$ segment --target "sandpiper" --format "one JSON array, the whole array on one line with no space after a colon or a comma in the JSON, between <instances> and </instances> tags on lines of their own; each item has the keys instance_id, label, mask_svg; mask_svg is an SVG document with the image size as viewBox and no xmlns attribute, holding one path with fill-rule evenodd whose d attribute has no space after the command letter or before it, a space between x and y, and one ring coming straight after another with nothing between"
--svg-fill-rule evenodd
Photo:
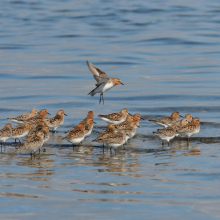
<instances>
[{"instance_id":1,"label":"sandpiper","mask_svg":"<svg viewBox=\"0 0 220 220\"><path fill-rule=\"evenodd\" d=\"M129 111L125 108L123 108L120 112L108 114L109 115L99 115L97 116L106 122L109 123L114 123L116 125L121 123L125 121L128 114L130 115Z\"/></svg>"},{"instance_id":2,"label":"sandpiper","mask_svg":"<svg viewBox=\"0 0 220 220\"><path fill-rule=\"evenodd\" d=\"M15 138L15 142L16 142L16 138L17 140L18 138L20 143L20 139L26 136L31 128L31 127L30 123L24 123L26 124L21 124L17 126L12 129L12 136L11 136L14 140Z\"/></svg>"},{"instance_id":3,"label":"sandpiper","mask_svg":"<svg viewBox=\"0 0 220 220\"><path fill-rule=\"evenodd\" d=\"M177 121L178 117L183 117L178 113L180 112L173 112L171 116L158 119L159 120L148 120L151 121L157 124L158 125L165 127L165 128L168 127L173 124Z\"/></svg>"},{"instance_id":4,"label":"sandpiper","mask_svg":"<svg viewBox=\"0 0 220 220\"><path fill-rule=\"evenodd\" d=\"M25 122L29 122L31 124L35 124L43 120L48 113L49 115L51 114L49 113L48 112L47 109L42 109L39 114L26 120L22 120L25 124Z\"/></svg>"},{"instance_id":5,"label":"sandpiper","mask_svg":"<svg viewBox=\"0 0 220 220\"><path fill-rule=\"evenodd\" d=\"M165 141L163 140L167 141L169 147L169 141L173 139L176 135L176 127L173 125L170 126L162 129L159 129L155 132L152 133L154 134L162 140L162 145L164 145L163 141Z\"/></svg>"},{"instance_id":6,"label":"sandpiper","mask_svg":"<svg viewBox=\"0 0 220 220\"><path fill-rule=\"evenodd\" d=\"M78 145L82 142L84 138L85 126L82 124L78 124L72 131L71 129L71 133L70 131L67 136L62 139L64 139L73 144L74 145Z\"/></svg>"},{"instance_id":7,"label":"sandpiper","mask_svg":"<svg viewBox=\"0 0 220 220\"><path fill-rule=\"evenodd\" d=\"M30 152L32 158L32 156L33 152L35 157L35 152L42 147L43 143L44 143L43 139L44 137L44 133L41 131L40 130L37 134L37 135L30 139L26 141L23 145L18 148L18 150L16 150L17 153Z\"/></svg>"},{"instance_id":8,"label":"sandpiper","mask_svg":"<svg viewBox=\"0 0 220 220\"><path fill-rule=\"evenodd\" d=\"M23 124L24 122L24 120L26 120L30 118L35 116L38 112L39 111L35 108L33 108L29 111L31 112L26 113L15 118L6 118L9 120L18 124Z\"/></svg>"},{"instance_id":9,"label":"sandpiper","mask_svg":"<svg viewBox=\"0 0 220 220\"><path fill-rule=\"evenodd\" d=\"M56 115L56 116L51 118L50 121L49 127L54 131L56 132L56 129L61 126L64 122L64 115L67 116L64 111L65 110L59 110Z\"/></svg>"},{"instance_id":10,"label":"sandpiper","mask_svg":"<svg viewBox=\"0 0 220 220\"><path fill-rule=\"evenodd\" d=\"M191 136L196 134L199 133L200 129L200 122L199 118L196 117L192 119L192 122L184 126L177 130L178 134L180 134L180 136L186 136L188 141L189 141L189 137L191 137Z\"/></svg>"},{"instance_id":11,"label":"sandpiper","mask_svg":"<svg viewBox=\"0 0 220 220\"><path fill-rule=\"evenodd\" d=\"M3 129L0 130L0 141L4 142L4 148L5 146L5 142L10 138L12 133L12 129L11 124L6 124ZM2 142L1 144L1 149L2 147Z\"/></svg>"},{"instance_id":12,"label":"sandpiper","mask_svg":"<svg viewBox=\"0 0 220 220\"><path fill-rule=\"evenodd\" d=\"M119 78L115 78L107 77L107 74L96 67L91 63L88 61L86 61L89 69L93 75L97 83L95 84L96 88L91 91L91 92L87 94L92 96L92 97L97 93L101 93L100 95L100 99L99 104L100 104L102 100L104 105L104 100L103 93L107 91L113 87L119 84L120 84L124 85Z\"/></svg>"}]
</instances>

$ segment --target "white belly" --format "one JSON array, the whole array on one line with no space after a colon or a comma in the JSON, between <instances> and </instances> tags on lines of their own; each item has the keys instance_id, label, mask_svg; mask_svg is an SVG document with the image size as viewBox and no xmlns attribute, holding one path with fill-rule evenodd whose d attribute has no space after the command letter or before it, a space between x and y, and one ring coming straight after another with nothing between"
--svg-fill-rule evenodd
<instances>
[{"instance_id":1,"label":"white belly","mask_svg":"<svg viewBox=\"0 0 220 220\"><path fill-rule=\"evenodd\" d=\"M92 132L93 126L91 126L90 131L89 129L88 133L85 134L84 137L88 137Z\"/></svg>"},{"instance_id":2,"label":"white belly","mask_svg":"<svg viewBox=\"0 0 220 220\"><path fill-rule=\"evenodd\" d=\"M119 147L123 145L125 143L114 144L116 143L112 144L114 143L110 143L106 144L107 146L108 147L118 148Z\"/></svg>"},{"instance_id":3,"label":"white belly","mask_svg":"<svg viewBox=\"0 0 220 220\"><path fill-rule=\"evenodd\" d=\"M171 140L177 135L175 133L173 136L169 136L159 135L155 135L157 136L162 140L169 142Z\"/></svg>"},{"instance_id":4,"label":"white belly","mask_svg":"<svg viewBox=\"0 0 220 220\"><path fill-rule=\"evenodd\" d=\"M10 121L11 121L18 124L24 124L24 122L23 121L19 121L15 119L10 119Z\"/></svg>"},{"instance_id":5,"label":"white belly","mask_svg":"<svg viewBox=\"0 0 220 220\"><path fill-rule=\"evenodd\" d=\"M166 128L167 126L168 128L168 125L160 122L154 122L158 125Z\"/></svg>"},{"instance_id":6,"label":"white belly","mask_svg":"<svg viewBox=\"0 0 220 220\"><path fill-rule=\"evenodd\" d=\"M70 143L78 145L84 138L85 137L80 137L82 138L75 138L67 140L70 142Z\"/></svg>"},{"instance_id":7,"label":"white belly","mask_svg":"<svg viewBox=\"0 0 220 220\"><path fill-rule=\"evenodd\" d=\"M0 141L3 141L4 142L10 138L11 137L0 137Z\"/></svg>"},{"instance_id":8,"label":"white belly","mask_svg":"<svg viewBox=\"0 0 220 220\"><path fill-rule=\"evenodd\" d=\"M103 88L103 92L107 91L113 87L114 86L113 83L107 83Z\"/></svg>"},{"instance_id":9,"label":"white belly","mask_svg":"<svg viewBox=\"0 0 220 220\"><path fill-rule=\"evenodd\" d=\"M19 140L27 135L29 131L26 132L21 135L18 135L10 136L14 139L19 139Z\"/></svg>"},{"instance_id":10,"label":"white belly","mask_svg":"<svg viewBox=\"0 0 220 220\"><path fill-rule=\"evenodd\" d=\"M122 118L120 121L116 121L105 118L104 117L100 117L101 119L108 123L112 123L116 125L121 123L125 121L126 118Z\"/></svg>"}]
</instances>

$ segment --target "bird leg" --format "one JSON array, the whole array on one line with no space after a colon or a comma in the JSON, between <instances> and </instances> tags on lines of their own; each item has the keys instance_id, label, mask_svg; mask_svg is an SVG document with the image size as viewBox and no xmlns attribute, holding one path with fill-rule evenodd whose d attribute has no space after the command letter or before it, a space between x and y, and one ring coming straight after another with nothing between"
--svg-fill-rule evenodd
<instances>
[{"instance_id":1,"label":"bird leg","mask_svg":"<svg viewBox=\"0 0 220 220\"><path fill-rule=\"evenodd\" d=\"M100 94L100 96L99 105L101 102L101 98L102 94Z\"/></svg>"},{"instance_id":2,"label":"bird leg","mask_svg":"<svg viewBox=\"0 0 220 220\"><path fill-rule=\"evenodd\" d=\"M40 147L39 149L39 155L40 153Z\"/></svg>"},{"instance_id":3,"label":"bird leg","mask_svg":"<svg viewBox=\"0 0 220 220\"><path fill-rule=\"evenodd\" d=\"M101 93L102 97L103 104L104 104L104 100L103 93Z\"/></svg>"},{"instance_id":4,"label":"bird leg","mask_svg":"<svg viewBox=\"0 0 220 220\"><path fill-rule=\"evenodd\" d=\"M162 142L162 146L164 146L163 140Z\"/></svg>"},{"instance_id":5,"label":"bird leg","mask_svg":"<svg viewBox=\"0 0 220 220\"><path fill-rule=\"evenodd\" d=\"M168 148L169 146L169 141L168 143Z\"/></svg>"}]
</instances>

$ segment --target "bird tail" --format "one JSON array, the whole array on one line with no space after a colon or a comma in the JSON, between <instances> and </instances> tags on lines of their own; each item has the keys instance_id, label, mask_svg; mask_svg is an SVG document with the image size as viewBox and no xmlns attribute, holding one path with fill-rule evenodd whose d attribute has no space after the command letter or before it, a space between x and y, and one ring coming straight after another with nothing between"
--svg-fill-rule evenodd
<instances>
[{"instance_id":1,"label":"bird tail","mask_svg":"<svg viewBox=\"0 0 220 220\"><path fill-rule=\"evenodd\" d=\"M87 95L91 95L92 97L97 93L94 92L97 87L96 88L92 90L92 91L87 94Z\"/></svg>"}]
</instances>

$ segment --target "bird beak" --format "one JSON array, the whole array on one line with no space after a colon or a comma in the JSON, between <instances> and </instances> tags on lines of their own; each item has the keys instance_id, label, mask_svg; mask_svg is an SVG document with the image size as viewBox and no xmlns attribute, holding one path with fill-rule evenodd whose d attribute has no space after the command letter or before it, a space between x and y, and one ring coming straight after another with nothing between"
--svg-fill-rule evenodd
<instances>
[{"instance_id":1,"label":"bird beak","mask_svg":"<svg viewBox=\"0 0 220 220\"><path fill-rule=\"evenodd\" d=\"M40 112L37 112L37 114L40 114Z\"/></svg>"},{"instance_id":2,"label":"bird beak","mask_svg":"<svg viewBox=\"0 0 220 220\"><path fill-rule=\"evenodd\" d=\"M144 120L144 118L140 117L141 120Z\"/></svg>"},{"instance_id":3,"label":"bird beak","mask_svg":"<svg viewBox=\"0 0 220 220\"><path fill-rule=\"evenodd\" d=\"M141 127L139 125L135 125L139 128Z\"/></svg>"},{"instance_id":4,"label":"bird beak","mask_svg":"<svg viewBox=\"0 0 220 220\"><path fill-rule=\"evenodd\" d=\"M132 114L128 113L128 114L132 116Z\"/></svg>"},{"instance_id":5,"label":"bird beak","mask_svg":"<svg viewBox=\"0 0 220 220\"><path fill-rule=\"evenodd\" d=\"M93 121L94 124L98 124L97 123Z\"/></svg>"},{"instance_id":6,"label":"bird beak","mask_svg":"<svg viewBox=\"0 0 220 220\"><path fill-rule=\"evenodd\" d=\"M185 118L183 116L179 115L179 117Z\"/></svg>"},{"instance_id":7,"label":"bird beak","mask_svg":"<svg viewBox=\"0 0 220 220\"><path fill-rule=\"evenodd\" d=\"M123 85L124 85L122 82L120 83Z\"/></svg>"},{"instance_id":8,"label":"bird beak","mask_svg":"<svg viewBox=\"0 0 220 220\"><path fill-rule=\"evenodd\" d=\"M68 115L64 113L65 116L69 116Z\"/></svg>"},{"instance_id":9,"label":"bird beak","mask_svg":"<svg viewBox=\"0 0 220 220\"><path fill-rule=\"evenodd\" d=\"M51 114L47 112L47 114L51 115Z\"/></svg>"}]
</instances>

